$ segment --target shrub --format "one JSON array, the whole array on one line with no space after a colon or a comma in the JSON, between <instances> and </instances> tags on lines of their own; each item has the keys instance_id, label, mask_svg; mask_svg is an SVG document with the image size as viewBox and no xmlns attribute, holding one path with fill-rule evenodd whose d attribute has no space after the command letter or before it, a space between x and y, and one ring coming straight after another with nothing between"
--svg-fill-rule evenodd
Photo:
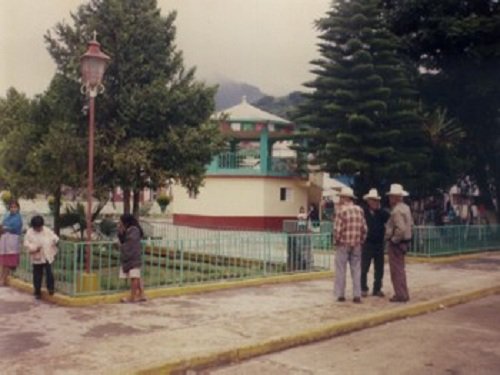
<instances>
[{"instance_id":1,"label":"shrub","mask_svg":"<svg viewBox=\"0 0 500 375\"><path fill-rule=\"evenodd\" d=\"M13 197L10 191L3 191L1 195L1 199L4 204L7 209L9 205L9 204Z\"/></svg>"},{"instance_id":2,"label":"shrub","mask_svg":"<svg viewBox=\"0 0 500 375\"><path fill-rule=\"evenodd\" d=\"M168 196L164 194L160 194L156 199L156 201L160 207L162 213L164 213L167 207L171 201L171 198Z\"/></svg>"},{"instance_id":3,"label":"shrub","mask_svg":"<svg viewBox=\"0 0 500 375\"><path fill-rule=\"evenodd\" d=\"M116 236L118 230L117 223L111 219L107 218L104 218L101 222L99 226L100 231L106 236L108 237L112 237Z\"/></svg>"},{"instance_id":4,"label":"shrub","mask_svg":"<svg viewBox=\"0 0 500 375\"><path fill-rule=\"evenodd\" d=\"M55 208L55 198L51 196L50 196L47 201L49 209L52 214L54 214Z\"/></svg>"}]
</instances>

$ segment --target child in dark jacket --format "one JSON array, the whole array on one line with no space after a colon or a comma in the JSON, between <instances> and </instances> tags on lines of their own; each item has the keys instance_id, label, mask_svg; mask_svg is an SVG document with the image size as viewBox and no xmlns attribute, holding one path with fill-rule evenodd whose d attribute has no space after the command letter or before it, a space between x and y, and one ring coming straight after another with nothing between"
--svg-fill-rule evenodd
<instances>
[{"instance_id":1,"label":"child in dark jacket","mask_svg":"<svg viewBox=\"0 0 500 375\"><path fill-rule=\"evenodd\" d=\"M144 289L141 280L142 251L141 240L143 236L143 231L136 218L133 215L125 214L120 217L120 221L118 227L118 236L120 243L120 259L121 265L119 278L124 279L131 279L131 293L130 298L123 298L120 302L138 302L145 301Z\"/></svg>"}]
</instances>

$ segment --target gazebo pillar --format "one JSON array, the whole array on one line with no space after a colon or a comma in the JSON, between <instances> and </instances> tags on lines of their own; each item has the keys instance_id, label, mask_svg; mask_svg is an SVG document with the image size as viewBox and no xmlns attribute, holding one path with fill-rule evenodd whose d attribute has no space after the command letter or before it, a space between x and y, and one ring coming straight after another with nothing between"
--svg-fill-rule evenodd
<instances>
[{"instance_id":1,"label":"gazebo pillar","mask_svg":"<svg viewBox=\"0 0 500 375\"><path fill-rule=\"evenodd\" d=\"M212 159L212 160L207 169L207 173L208 172L216 173L219 169L219 155L215 155Z\"/></svg>"},{"instance_id":2,"label":"gazebo pillar","mask_svg":"<svg viewBox=\"0 0 500 375\"><path fill-rule=\"evenodd\" d=\"M269 137L268 130L267 126L261 130L260 135L260 171L265 174L269 171L270 162L269 153Z\"/></svg>"}]
</instances>

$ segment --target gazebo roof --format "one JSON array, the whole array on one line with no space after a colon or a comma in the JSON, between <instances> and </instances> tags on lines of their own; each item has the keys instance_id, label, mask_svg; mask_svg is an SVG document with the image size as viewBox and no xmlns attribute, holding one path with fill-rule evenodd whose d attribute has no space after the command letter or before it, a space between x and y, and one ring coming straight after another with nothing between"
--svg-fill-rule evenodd
<instances>
[{"instance_id":1,"label":"gazebo roof","mask_svg":"<svg viewBox=\"0 0 500 375\"><path fill-rule=\"evenodd\" d=\"M234 106L221 111L216 112L213 117L217 119L223 114L228 115L228 122L243 122L266 123L270 122L276 124L291 124L291 122L273 114L264 111L248 103L244 95L240 104Z\"/></svg>"}]
</instances>

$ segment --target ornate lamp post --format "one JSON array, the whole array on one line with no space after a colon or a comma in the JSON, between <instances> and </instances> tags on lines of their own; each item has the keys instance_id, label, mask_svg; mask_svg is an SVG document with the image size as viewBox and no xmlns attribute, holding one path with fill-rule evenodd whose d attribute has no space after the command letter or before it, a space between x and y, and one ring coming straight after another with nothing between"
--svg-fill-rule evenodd
<instances>
[{"instance_id":1,"label":"ornate lamp post","mask_svg":"<svg viewBox=\"0 0 500 375\"><path fill-rule=\"evenodd\" d=\"M87 273L90 273L90 258L92 231L92 208L93 186L94 147L95 111L95 97L104 91L104 87L102 83L102 79L110 58L100 50L100 45L96 39L96 32L94 31L92 40L88 43L88 48L84 55L81 56L80 61L82 80L82 92L89 97L89 127L88 160L88 175L87 198L86 226L87 232L87 240L85 269Z\"/></svg>"}]
</instances>

